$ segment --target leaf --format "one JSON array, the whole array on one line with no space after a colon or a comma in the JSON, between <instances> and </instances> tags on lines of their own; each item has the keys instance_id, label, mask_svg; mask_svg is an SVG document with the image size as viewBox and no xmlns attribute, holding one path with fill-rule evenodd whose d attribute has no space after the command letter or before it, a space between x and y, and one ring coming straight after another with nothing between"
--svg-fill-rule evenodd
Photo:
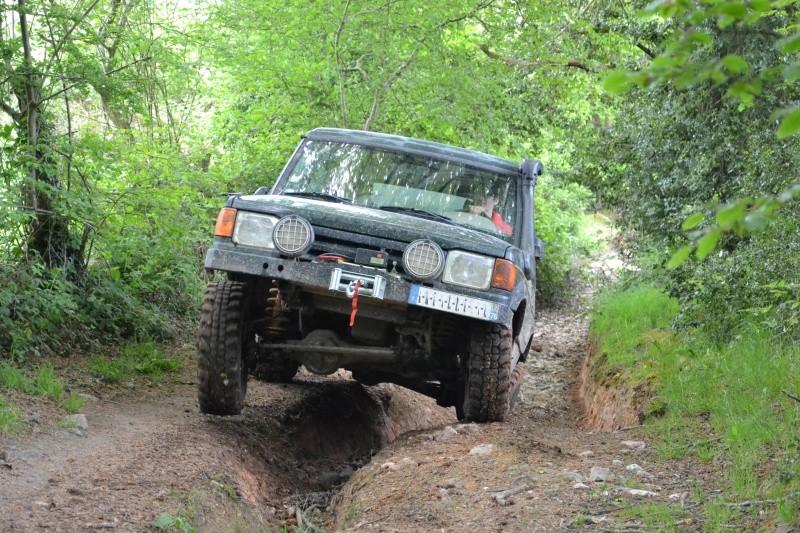
<instances>
[{"instance_id":1,"label":"leaf","mask_svg":"<svg viewBox=\"0 0 800 533\"><path fill-rule=\"evenodd\" d=\"M715 249L722 233L722 230L718 228L714 228L698 240L696 253L697 259L704 260Z\"/></svg>"},{"instance_id":2,"label":"leaf","mask_svg":"<svg viewBox=\"0 0 800 533\"><path fill-rule=\"evenodd\" d=\"M705 219L704 213L700 212L695 212L684 221L682 225L682 230L687 231L698 226Z\"/></svg>"},{"instance_id":3,"label":"leaf","mask_svg":"<svg viewBox=\"0 0 800 533\"><path fill-rule=\"evenodd\" d=\"M718 12L738 19L744 17L747 13L747 9L743 3L739 1L730 1L719 6L716 10Z\"/></svg>"},{"instance_id":4,"label":"leaf","mask_svg":"<svg viewBox=\"0 0 800 533\"><path fill-rule=\"evenodd\" d=\"M631 73L623 70L616 70L610 72L603 81L604 90L613 94L622 94L629 90L634 84Z\"/></svg>"},{"instance_id":5,"label":"leaf","mask_svg":"<svg viewBox=\"0 0 800 533\"><path fill-rule=\"evenodd\" d=\"M797 107L785 115L777 131L777 136L779 139L783 139L797 133L800 129L800 107Z\"/></svg>"},{"instance_id":6,"label":"leaf","mask_svg":"<svg viewBox=\"0 0 800 533\"><path fill-rule=\"evenodd\" d=\"M783 75L785 80L789 85L800 79L800 63L794 63L785 67L783 71Z\"/></svg>"},{"instance_id":7,"label":"leaf","mask_svg":"<svg viewBox=\"0 0 800 533\"><path fill-rule=\"evenodd\" d=\"M692 42L696 42L705 45L710 45L714 42L711 36L704 32L695 31L686 35L686 40Z\"/></svg>"},{"instance_id":8,"label":"leaf","mask_svg":"<svg viewBox=\"0 0 800 533\"><path fill-rule=\"evenodd\" d=\"M175 524L175 519L169 512L163 512L157 519L154 525L157 529L165 529L170 527Z\"/></svg>"},{"instance_id":9,"label":"leaf","mask_svg":"<svg viewBox=\"0 0 800 533\"><path fill-rule=\"evenodd\" d=\"M678 267L684 263L687 259L691 253L693 248L692 245L685 245L673 253L666 266L669 269L674 269Z\"/></svg>"},{"instance_id":10,"label":"leaf","mask_svg":"<svg viewBox=\"0 0 800 533\"><path fill-rule=\"evenodd\" d=\"M750 72L750 67L749 63L740 56L733 54L729 54L722 59L722 63L729 72L733 74L741 74Z\"/></svg>"},{"instance_id":11,"label":"leaf","mask_svg":"<svg viewBox=\"0 0 800 533\"><path fill-rule=\"evenodd\" d=\"M729 229L744 218L744 209L745 207L743 203L739 202L740 203L730 204L721 209L717 212L716 219L719 226L723 229Z\"/></svg>"},{"instance_id":12,"label":"leaf","mask_svg":"<svg viewBox=\"0 0 800 533\"><path fill-rule=\"evenodd\" d=\"M776 44L777 47L787 54L796 52L800 51L800 33L798 33L783 39L779 40Z\"/></svg>"},{"instance_id":13,"label":"leaf","mask_svg":"<svg viewBox=\"0 0 800 533\"><path fill-rule=\"evenodd\" d=\"M769 219L765 213L761 211L756 211L749 214L745 217L744 222L745 229L750 232L754 232L761 231L766 228L769 221Z\"/></svg>"}]
</instances>

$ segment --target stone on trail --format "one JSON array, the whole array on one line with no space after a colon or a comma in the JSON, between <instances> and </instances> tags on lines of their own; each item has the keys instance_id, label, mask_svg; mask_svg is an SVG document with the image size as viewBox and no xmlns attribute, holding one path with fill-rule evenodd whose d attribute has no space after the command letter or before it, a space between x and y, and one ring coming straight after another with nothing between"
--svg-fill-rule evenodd
<instances>
[{"instance_id":1,"label":"stone on trail","mask_svg":"<svg viewBox=\"0 0 800 533\"><path fill-rule=\"evenodd\" d=\"M640 465L634 463L627 466L626 465L626 470L635 474L644 476L649 475Z\"/></svg>"},{"instance_id":2,"label":"stone on trail","mask_svg":"<svg viewBox=\"0 0 800 533\"><path fill-rule=\"evenodd\" d=\"M445 441L459 434L458 433L457 430L450 426L446 426L443 430L431 436L431 438L436 441Z\"/></svg>"},{"instance_id":3,"label":"stone on trail","mask_svg":"<svg viewBox=\"0 0 800 533\"><path fill-rule=\"evenodd\" d=\"M75 414L73 415L69 415L66 419L68 423L84 431L88 430L89 426L87 418L84 414Z\"/></svg>"},{"instance_id":4,"label":"stone on trail","mask_svg":"<svg viewBox=\"0 0 800 533\"><path fill-rule=\"evenodd\" d=\"M622 446L631 450L638 451L644 450L646 446L646 443L642 441L631 441L625 440L627 441L620 441Z\"/></svg>"},{"instance_id":5,"label":"stone on trail","mask_svg":"<svg viewBox=\"0 0 800 533\"><path fill-rule=\"evenodd\" d=\"M582 476L576 472L574 471L564 471L561 475L565 478L571 481L573 481L577 483L582 483L584 480Z\"/></svg>"},{"instance_id":6,"label":"stone on trail","mask_svg":"<svg viewBox=\"0 0 800 533\"><path fill-rule=\"evenodd\" d=\"M469 455L487 455L492 453L493 449L493 444L483 444L474 447L470 450Z\"/></svg>"},{"instance_id":7,"label":"stone on trail","mask_svg":"<svg viewBox=\"0 0 800 533\"><path fill-rule=\"evenodd\" d=\"M590 474L590 481L595 482L602 482L609 481L613 478L613 474L611 473L610 469L603 467L592 467Z\"/></svg>"},{"instance_id":8,"label":"stone on trail","mask_svg":"<svg viewBox=\"0 0 800 533\"><path fill-rule=\"evenodd\" d=\"M633 496L643 497L647 497L658 496L658 493L651 491L639 489L625 489L625 492Z\"/></svg>"}]
</instances>

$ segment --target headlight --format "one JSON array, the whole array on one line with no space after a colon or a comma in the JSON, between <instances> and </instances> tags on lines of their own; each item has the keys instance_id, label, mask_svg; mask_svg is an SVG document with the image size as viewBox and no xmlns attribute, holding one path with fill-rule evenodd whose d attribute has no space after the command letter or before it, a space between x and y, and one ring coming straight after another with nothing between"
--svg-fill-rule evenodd
<instances>
[{"instance_id":1,"label":"headlight","mask_svg":"<svg viewBox=\"0 0 800 533\"><path fill-rule=\"evenodd\" d=\"M238 211L235 227L232 237L232 241L237 244L258 247L273 250L274 246L272 237L273 229L278 219L274 217L258 214L248 212Z\"/></svg>"},{"instance_id":2,"label":"headlight","mask_svg":"<svg viewBox=\"0 0 800 533\"><path fill-rule=\"evenodd\" d=\"M434 242L425 239L422 239L411 242L405 250L402 258L404 269L413 277L420 280L429 280L438 276L441 271L444 261L444 253L440 247Z\"/></svg>"},{"instance_id":3,"label":"headlight","mask_svg":"<svg viewBox=\"0 0 800 533\"><path fill-rule=\"evenodd\" d=\"M494 258L453 250L448 253L447 259L442 280L445 283L472 288L480 290L486 290L489 288L494 264Z\"/></svg>"},{"instance_id":4,"label":"headlight","mask_svg":"<svg viewBox=\"0 0 800 533\"><path fill-rule=\"evenodd\" d=\"M273 240L276 248L284 255L291 257L298 257L304 254L311 248L314 238L313 228L307 220L295 215L290 215L283 218L275 225L273 233Z\"/></svg>"}]
</instances>

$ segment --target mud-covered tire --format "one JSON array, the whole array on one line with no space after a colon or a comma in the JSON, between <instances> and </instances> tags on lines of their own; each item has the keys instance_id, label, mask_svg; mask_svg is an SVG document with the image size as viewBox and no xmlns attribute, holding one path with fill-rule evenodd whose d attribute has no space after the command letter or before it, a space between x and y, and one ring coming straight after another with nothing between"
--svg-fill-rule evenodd
<instances>
[{"instance_id":1,"label":"mud-covered tire","mask_svg":"<svg viewBox=\"0 0 800 533\"><path fill-rule=\"evenodd\" d=\"M265 350L255 347L254 352L253 361L250 374L258 380L271 383L288 383L294 378L300 366L298 362L280 357Z\"/></svg>"},{"instance_id":2,"label":"mud-covered tire","mask_svg":"<svg viewBox=\"0 0 800 533\"><path fill-rule=\"evenodd\" d=\"M247 372L243 358L248 344L245 333L245 324L247 309L246 284L239 282L226 281L217 283L210 283L205 291L201 312L198 343L198 398L201 412L206 414L225 415L235 415L240 413L243 407L247 384Z\"/></svg>"},{"instance_id":3,"label":"mud-covered tire","mask_svg":"<svg viewBox=\"0 0 800 533\"><path fill-rule=\"evenodd\" d=\"M467 420L481 423L503 421L510 411L511 389L512 336L510 330L499 325L487 323L478 323L473 326L471 331L463 383L463 409L457 409L457 414Z\"/></svg>"}]
</instances>

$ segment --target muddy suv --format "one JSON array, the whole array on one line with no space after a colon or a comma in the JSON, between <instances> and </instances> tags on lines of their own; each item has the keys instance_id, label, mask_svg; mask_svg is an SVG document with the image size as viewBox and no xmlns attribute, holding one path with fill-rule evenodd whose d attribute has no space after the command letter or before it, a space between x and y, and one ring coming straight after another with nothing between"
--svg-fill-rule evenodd
<instances>
[{"instance_id":1,"label":"muddy suv","mask_svg":"<svg viewBox=\"0 0 800 533\"><path fill-rule=\"evenodd\" d=\"M542 243L534 234L534 187L543 167L535 159L518 164L474 151L393 135L338 129L316 129L305 135L271 190L261 187L251 195L231 195L217 218L214 242L206 256L205 269L224 272L228 281L210 283L203 299L198 346L199 403L202 413L234 415L242 410L248 376L271 382L290 382L301 365L314 374L327 375L343 368L351 371L353 378L364 384L396 383L436 398L441 405L456 407L458 418L482 422L503 420L513 402L519 382L518 363L527 357L534 329L536 259L542 257Z\"/></svg>"}]
</instances>

